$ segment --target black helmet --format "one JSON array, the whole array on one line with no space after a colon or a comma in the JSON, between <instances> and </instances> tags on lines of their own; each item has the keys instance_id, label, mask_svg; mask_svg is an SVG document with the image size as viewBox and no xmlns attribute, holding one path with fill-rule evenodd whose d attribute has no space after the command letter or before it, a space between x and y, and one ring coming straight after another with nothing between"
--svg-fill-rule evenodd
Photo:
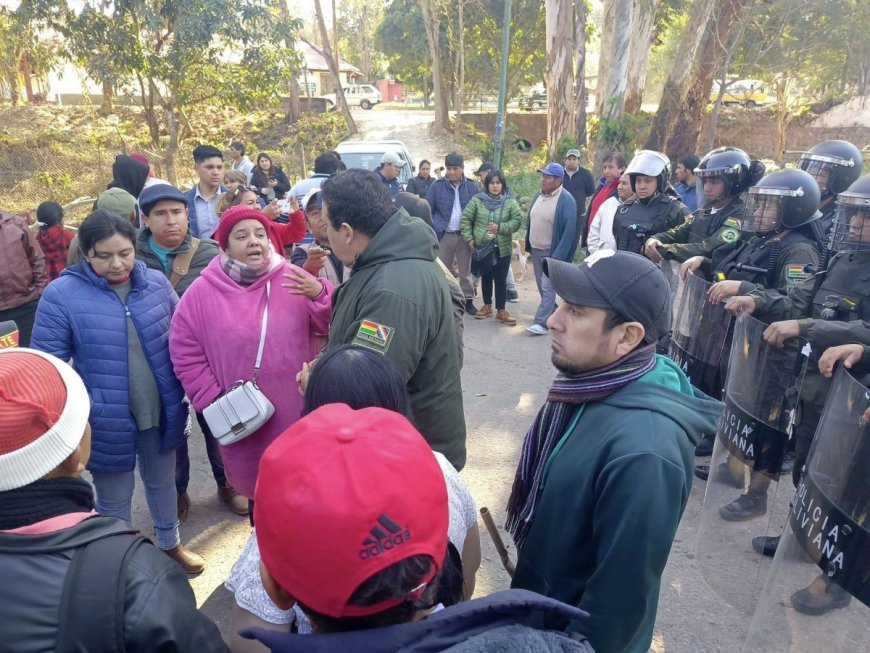
<instances>
[{"instance_id":1,"label":"black helmet","mask_svg":"<svg viewBox=\"0 0 870 653\"><path fill-rule=\"evenodd\" d=\"M640 150L635 155L626 168L625 173L629 175L632 191L635 192L635 183L637 175L642 175L657 178L657 192L664 192L667 187L670 174L670 162L666 155L660 152L649 150Z\"/></svg>"},{"instance_id":2,"label":"black helmet","mask_svg":"<svg viewBox=\"0 0 870 653\"><path fill-rule=\"evenodd\" d=\"M846 190L861 174L863 159L862 154L856 146L849 142L841 140L829 140L816 145L801 155L800 168L814 177L819 185L822 197L826 197L839 194Z\"/></svg>"},{"instance_id":3,"label":"black helmet","mask_svg":"<svg viewBox=\"0 0 870 653\"><path fill-rule=\"evenodd\" d=\"M784 169L765 176L756 186L749 188L742 224L744 232L767 233L796 228L808 224L822 216L819 210L820 194L818 186L810 175L802 170L792 169Z\"/></svg>"},{"instance_id":4,"label":"black helmet","mask_svg":"<svg viewBox=\"0 0 870 653\"><path fill-rule=\"evenodd\" d=\"M832 249L836 251L865 251L870 250L870 175L865 175L850 185L848 189L838 195L836 212L833 224Z\"/></svg>"},{"instance_id":5,"label":"black helmet","mask_svg":"<svg viewBox=\"0 0 870 653\"><path fill-rule=\"evenodd\" d=\"M701 206L713 206L725 198L736 197L760 179L765 167L759 162L751 160L744 150L733 147L720 147L708 153L694 170L697 181L697 194L701 202ZM707 200L703 191L703 179L722 178L724 182L724 189L721 195L713 199Z\"/></svg>"}]
</instances>

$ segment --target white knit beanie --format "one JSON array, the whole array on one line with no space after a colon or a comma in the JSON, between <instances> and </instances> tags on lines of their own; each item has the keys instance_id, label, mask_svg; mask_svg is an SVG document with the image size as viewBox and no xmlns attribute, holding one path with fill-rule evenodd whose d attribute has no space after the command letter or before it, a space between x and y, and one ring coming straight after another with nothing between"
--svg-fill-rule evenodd
<instances>
[{"instance_id":1,"label":"white knit beanie","mask_svg":"<svg viewBox=\"0 0 870 653\"><path fill-rule=\"evenodd\" d=\"M63 462L77 447L83 438L89 414L89 398L84 384L76 372L67 364L49 354L26 348L0 349L0 492L25 486L43 477Z\"/></svg>"}]
</instances>

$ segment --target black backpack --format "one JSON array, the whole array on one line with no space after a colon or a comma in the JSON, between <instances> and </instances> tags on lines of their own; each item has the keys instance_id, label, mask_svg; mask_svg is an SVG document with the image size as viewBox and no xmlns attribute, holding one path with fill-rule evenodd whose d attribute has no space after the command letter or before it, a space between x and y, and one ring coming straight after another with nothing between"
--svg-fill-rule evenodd
<instances>
[{"instance_id":1,"label":"black backpack","mask_svg":"<svg viewBox=\"0 0 870 653\"><path fill-rule=\"evenodd\" d=\"M55 653L123 653L125 649L124 626L126 568L134 552L141 546L151 541L135 531L130 530L107 534L86 544L76 550L64 580L59 612L58 631Z\"/></svg>"}]
</instances>

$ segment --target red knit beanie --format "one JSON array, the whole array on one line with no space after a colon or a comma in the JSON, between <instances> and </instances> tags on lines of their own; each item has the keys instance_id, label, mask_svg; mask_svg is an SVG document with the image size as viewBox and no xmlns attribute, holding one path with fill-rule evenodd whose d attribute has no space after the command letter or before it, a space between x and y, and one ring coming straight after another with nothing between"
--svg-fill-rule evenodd
<instances>
[{"instance_id":1,"label":"red knit beanie","mask_svg":"<svg viewBox=\"0 0 870 653\"><path fill-rule=\"evenodd\" d=\"M261 223L264 227L276 253L283 255L283 245L273 229L271 220L265 214L258 210L243 206L235 206L223 213L217 228L214 233L214 238L218 243L221 249L226 251L230 233L235 225L242 220L253 219Z\"/></svg>"},{"instance_id":2,"label":"red knit beanie","mask_svg":"<svg viewBox=\"0 0 870 653\"><path fill-rule=\"evenodd\" d=\"M0 492L25 486L41 478L61 464L75 449L83 437L89 413L89 399L84 384L78 375L69 365L50 355L26 348L0 349Z\"/></svg>"}]
</instances>

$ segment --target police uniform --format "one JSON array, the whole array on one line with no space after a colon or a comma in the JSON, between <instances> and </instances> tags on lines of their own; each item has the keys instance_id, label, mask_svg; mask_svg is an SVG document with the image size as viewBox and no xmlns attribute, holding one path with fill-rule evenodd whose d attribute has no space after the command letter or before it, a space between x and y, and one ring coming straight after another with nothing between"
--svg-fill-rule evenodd
<instances>
[{"instance_id":1,"label":"police uniform","mask_svg":"<svg viewBox=\"0 0 870 653\"><path fill-rule=\"evenodd\" d=\"M801 393L801 414L795 430L796 460L793 473L796 484L805 460L830 386L830 380L823 377L818 370L818 359L827 348L850 343L870 344L870 331L863 321L870 320L870 251L837 253L830 261L826 270L810 277L790 290L787 296L773 291L754 290L748 294L756 301L755 317L769 322L796 319L800 327L800 335L808 340L812 348L811 359Z\"/></svg>"},{"instance_id":2,"label":"police uniform","mask_svg":"<svg viewBox=\"0 0 870 653\"><path fill-rule=\"evenodd\" d=\"M614 217L613 230L618 250L624 250L642 254L646 240L654 234L669 230L684 223L690 214L689 209L677 199L665 193L659 193L645 203L633 196L618 208Z\"/></svg>"},{"instance_id":3,"label":"police uniform","mask_svg":"<svg viewBox=\"0 0 870 653\"><path fill-rule=\"evenodd\" d=\"M694 256L708 256L719 247L736 243L741 237L739 220L744 210L744 202L738 198L734 198L727 206L719 210L707 208L699 209L692 214L687 221L665 232L656 234L652 237L663 244L657 247L664 259L682 262Z\"/></svg>"}]
</instances>

